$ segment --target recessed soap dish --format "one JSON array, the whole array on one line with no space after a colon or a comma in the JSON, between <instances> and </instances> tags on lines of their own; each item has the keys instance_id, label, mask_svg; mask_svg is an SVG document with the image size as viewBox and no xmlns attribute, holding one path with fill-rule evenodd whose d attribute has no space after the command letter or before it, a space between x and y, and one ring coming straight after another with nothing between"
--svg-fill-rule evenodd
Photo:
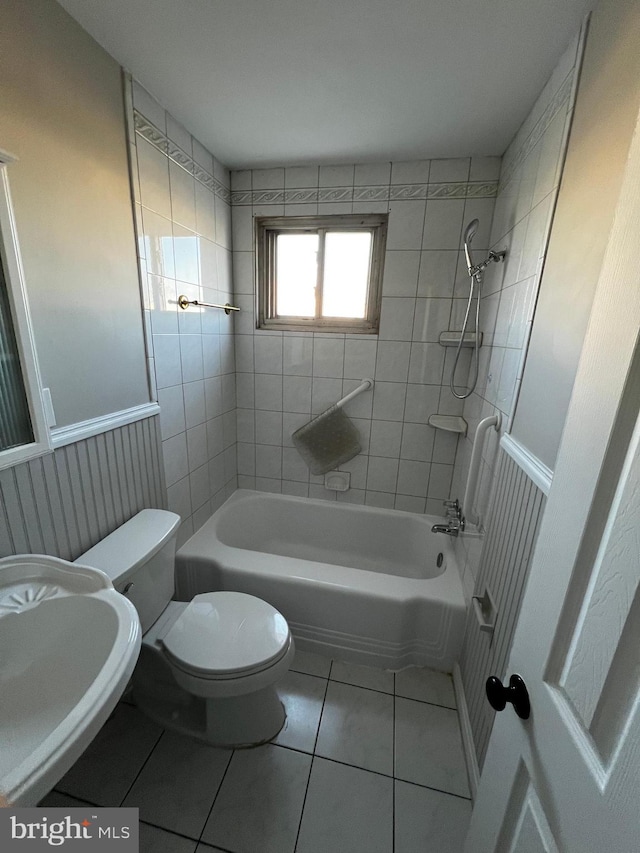
<instances>
[{"instance_id":1,"label":"recessed soap dish","mask_svg":"<svg viewBox=\"0 0 640 853\"><path fill-rule=\"evenodd\" d=\"M350 486L350 472L342 471L330 471L324 475L324 488L330 490L343 492L348 490Z\"/></svg>"}]
</instances>

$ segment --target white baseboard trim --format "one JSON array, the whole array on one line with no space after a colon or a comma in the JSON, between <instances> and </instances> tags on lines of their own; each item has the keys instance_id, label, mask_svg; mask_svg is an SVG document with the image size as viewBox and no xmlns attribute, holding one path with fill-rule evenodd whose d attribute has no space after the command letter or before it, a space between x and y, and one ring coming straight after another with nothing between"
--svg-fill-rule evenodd
<instances>
[{"instance_id":1,"label":"white baseboard trim","mask_svg":"<svg viewBox=\"0 0 640 853\"><path fill-rule=\"evenodd\" d=\"M51 439L53 448L61 447L117 428L159 414L160 408L156 402L144 404L113 413L66 426L51 429Z\"/></svg>"},{"instance_id":2,"label":"white baseboard trim","mask_svg":"<svg viewBox=\"0 0 640 853\"><path fill-rule=\"evenodd\" d=\"M453 668L453 675L454 687L461 729L463 745L467 766L472 799L475 800L480 779L480 774L473 737L467 703L460 669L457 661Z\"/></svg>"},{"instance_id":3,"label":"white baseboard trim","mask_svg":"<svg viewBox=\"0 0 640 853\"><path fill-rule=\"evenodd\" d=\"M519 466L543 493L548 497L553 477L553 471L552 471L509 434L504 434L500 441L500 446Z\"/></svg>"}]
</instances>

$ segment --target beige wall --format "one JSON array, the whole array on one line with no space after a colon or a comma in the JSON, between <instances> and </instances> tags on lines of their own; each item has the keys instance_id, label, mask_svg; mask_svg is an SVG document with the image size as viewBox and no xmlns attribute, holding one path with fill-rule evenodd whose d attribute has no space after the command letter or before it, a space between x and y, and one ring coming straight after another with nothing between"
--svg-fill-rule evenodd
<instances>
[{"instance_id":1,"label":"beige wall","mask_svg":"<svg viewBox=\"0 0 640 853\"><path fill-rule=\"evenodd\" d=\"M554 465L593 298L607 242L640 100L640 7L637 0L601 0L592 17L566 162L535 317L529 351L513 427L513 435L551 469Z\"/></svg>"},{"instance_id":2,"label":"beige wall","mask_svg":"<svg viewBox=\"0 0 640 853\"><path fill-rule=\"evenodd\" d=\"M3 0L0 33L0 146L19 159L8 169L43 382L51 391L58 425L65 425L144 403L149 401L129 180L120 66L70 18L54 0Z\"/></svg>"}]
</instances>

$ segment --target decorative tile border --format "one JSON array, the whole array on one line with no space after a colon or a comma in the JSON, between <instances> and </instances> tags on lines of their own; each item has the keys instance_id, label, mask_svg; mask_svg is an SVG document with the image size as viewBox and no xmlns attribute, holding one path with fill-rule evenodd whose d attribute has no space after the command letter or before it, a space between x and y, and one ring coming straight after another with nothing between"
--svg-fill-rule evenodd
<instances>
[{"instance_id":1,"label":"decorative tile border","mask_svg":"<svg viewBox=\"0 0 640 853\"><path fill-rule=\"evenodd\" d=\"M231 192L216 178L199 165L185 152L171 140L141 113L134 109L134 126L135 132L150 143L174 162L181 167L222 200L229 204L231 199Z\"/></svg>"},{"instance_id":2,"label":"decorative tile border","mask_svg":"<svg viewBox=\"0 0 640 853\"><path fill-rule=\"evenodd\" d=\"M359 202L440 199L494 198L497 194L498 186L497 182L459 182L455 183L441 183L406 185L295 189L247 190L231 192L231 206L242 205L288 204L339 202Z\"/></svg>"},{"instance_id":3,"label":"decorative tile border","mask_svg":"<svg viewBox=\"0 0 640 853\"><path fill-rule=\"evenodd\" d=\"M500 180L500 189L506 186L516 170L523 162L544 134L554 118L566 101L570 108L569 99L572 91L576 67L574 67L556 92L540 118L520 148L505 163L504 159Z\"/></svg>"}]
</instances>

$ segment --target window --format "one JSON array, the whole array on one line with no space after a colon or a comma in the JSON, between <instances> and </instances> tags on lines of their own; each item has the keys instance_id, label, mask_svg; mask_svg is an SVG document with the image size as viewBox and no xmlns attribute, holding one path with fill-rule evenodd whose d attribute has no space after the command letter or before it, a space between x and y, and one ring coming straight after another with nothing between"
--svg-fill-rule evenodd
<instances>
[{"instance_id":1,"label":"window","mask_svg":"<svg viewBox=\"0 0 640 853\"><path fill-rule=\"evenodd\" d=\"M37 456L50 450L50 440L43 407L41 387L28 308L7 176L7 166L14 158L0 150L0 469Z\"/></svg>"},{"instance_id":2,"label":"window","mask_svg":"<svg viewBox=\"0 0 640 853\"><path fill-rule=\"evenodd\" d=\"M256 218L258 296L258 328L375 334L379 326L382 268L386 239L387 215L343 215L345 216Z\"/></svg>"}]
</instances>

